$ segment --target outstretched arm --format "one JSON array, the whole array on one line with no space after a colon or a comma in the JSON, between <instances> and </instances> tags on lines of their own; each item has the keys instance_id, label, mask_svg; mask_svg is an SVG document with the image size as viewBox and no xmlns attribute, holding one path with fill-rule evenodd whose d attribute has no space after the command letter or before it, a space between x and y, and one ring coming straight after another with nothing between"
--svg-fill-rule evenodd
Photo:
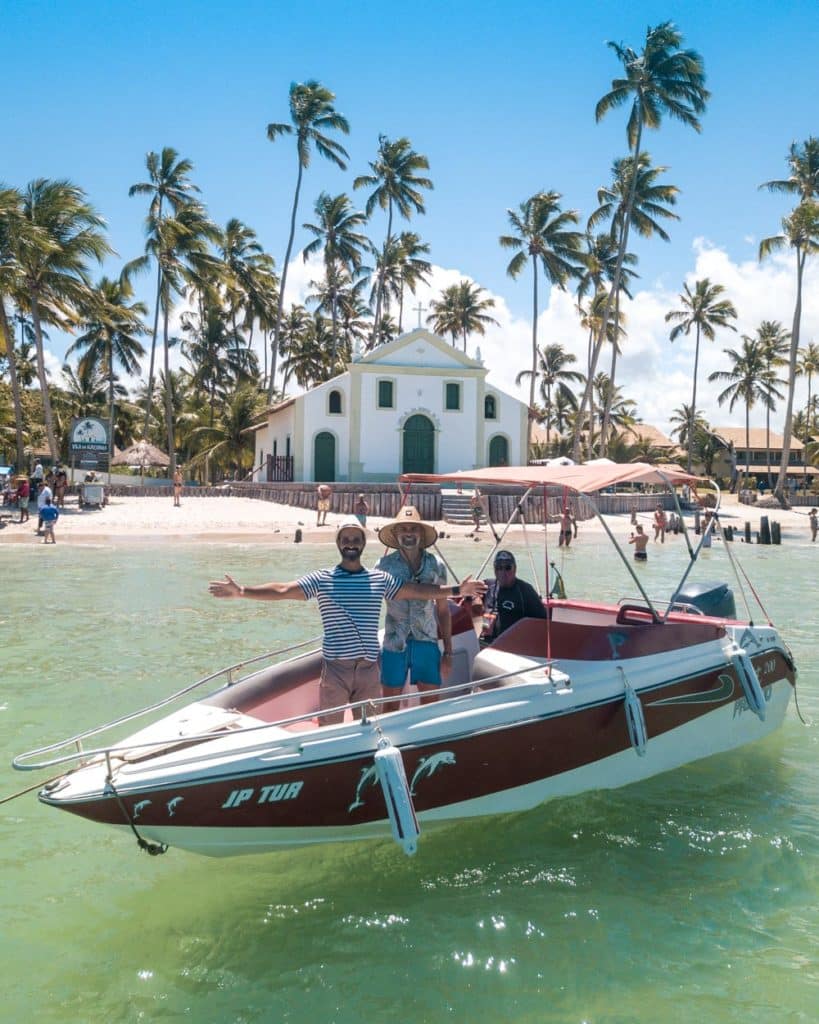
<instances>
[{"instance_id":1,"label":"outstretched arm","mask_svg":"<svg viewBox=\"0 0 819 1024\"><path fill-rule=\"evenodd\" d=\"M468 576L463 579L459 585L451 586L446 585L442 586L436 584L404 583L393 598L403 600L408 599L437 600L448 597L481 597L486 590L486 584L480 580L475 580Z\"/></svg>"},{"instance_id":2,"label":"outstretched arm","mask_svg":"<svg viewBox=\"0 0 819 1024\"><path fill-rule=\"evenodd\" d=\"M211 581L208 588L211 595L218 598L245 598L265 601L288 600L295 600L306 601L307 599L302 589L296 581L281 583L272 582L256 586L243 586L238 584L229 574L225 574L224 580Z\"/></svg>"}]
</instances>

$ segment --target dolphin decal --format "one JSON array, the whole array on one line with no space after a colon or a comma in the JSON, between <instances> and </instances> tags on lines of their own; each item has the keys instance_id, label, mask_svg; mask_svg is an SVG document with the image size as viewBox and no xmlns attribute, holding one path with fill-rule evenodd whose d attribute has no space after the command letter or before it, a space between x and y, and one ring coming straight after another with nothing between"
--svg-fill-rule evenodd
<instances>
[{"instance_id":1,"label":"dolphin decal","mask_svg":"<svg viewBox=\"0 0 819 1024\"><path fill-rule=\"evenodd\" d=\"M135 821L139 817L143 809L151 804L153 802L149 799L138 802L133 808L132 817Z\"/></svg>"},{"instance_id":2,"label":"dolphin decal","mask_svg":"<svg viewBox=\"0 0 819 1024\"><path fill-rule=\"evenodd\" d=\"M452 751L440 751L430 756L420 759L412 778L410 786L410 795L414 797L416 790L415 791L416 783L425 778L431 776L441 767L447 765L454 765L457 759Z\"/></svg>"},{"instance_id":3,"label":"dolphin decal","mask_svg":"<svg viewBox=\"0 0 819 1024\"><path fill-rule=\"evenodd\" d=\"M361 797L362 790L368 785L374 784L377 778L377 773L374 762L368 767L363 769L358 783L356 789L354 802L348 808L348 814L365 804Z\"/></svg>"},{"instance_id":4,"label":"dolphin decal","mask_svg":"<svg viewBox=\"0 0 819 1024\"><path fill-rule=\"evenodd\" d=\"M173 817L175 813L175 809L179 803L183 801L184 797L180 796L176 796L167 803L166 806L168 811L169 817Z\"/></svg>"}]
</instances>

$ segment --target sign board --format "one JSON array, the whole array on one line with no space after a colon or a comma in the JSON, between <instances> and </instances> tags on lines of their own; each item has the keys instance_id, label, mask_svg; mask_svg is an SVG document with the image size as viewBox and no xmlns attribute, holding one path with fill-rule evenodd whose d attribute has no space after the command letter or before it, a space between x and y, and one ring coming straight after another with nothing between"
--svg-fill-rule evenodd
<instances>
[{"instance_id":1,"label":"sign board","mask_svg":"<svg viewBox=\"0 0 819 1024\"><path fill-rule=\"evenodd\" d=\"M74 419L70 428L69 441L69 448L72 456L81 458L84 454L95 455L108 455L109 449L108 424L103 420L97 417L90 416Z\"/></svg>"}]
</instances>

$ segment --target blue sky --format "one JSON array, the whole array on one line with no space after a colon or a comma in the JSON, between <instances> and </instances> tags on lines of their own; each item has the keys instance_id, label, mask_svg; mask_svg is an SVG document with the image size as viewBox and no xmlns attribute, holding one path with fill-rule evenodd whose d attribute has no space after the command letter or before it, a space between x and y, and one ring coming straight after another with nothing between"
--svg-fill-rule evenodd
<instances>
[{"instance_id":1,"label":"blue sky","mask_svg":"<svg viewBox=\"0 0 819 1024\"><path fill-rule=\"evenodd\" d=\"M383 3L138 2L6 0L3 9L5 92L1 180L19 186L36 177L67 177L83 187L109 224L111 241L121 257L104 268L110 273L142 250L145 201L127 196L129 185L145 178L145 153L170 145L195 163L194 178L215 221L238 217L254 228L279 265L284 255L296 159L291 140L266 141L266 123L286 120L290 81L316 78L332 89L351 126L349 170L343 173L316 156L306 177L298 223L312 219L312 203L320 191L345 192L374 156L379 133L406 137L429 158L435 189L427 198L427 213L410 224L430 246L435 272L431 289L419 294L424 306L446 284L468 276L495 296L500 327L476 342L496 384L515 392L514 374L527 365L531 331L531 283L528 276L515 282L504 273L509 258L496 241L507 229L506 210L542 188L558 190L585 221L616 157L626 154L625 112L614 111L596 125L593 108L620 69L607 39L641 48L647 26L673 19L688 45L703 54L711 97L700 135L670 121L646 138L646 148L681 190L671 242L637 242L640 278L618 381L646 421L665 427L672 408L689 399L694 345L669 342L663 318L686 280L706 276L725 285L740 314L738 331L751 334L761 319L778 319L790 328L794 293L787 258L757 267L758 239L777 232L789 199L757 190L761 181L785 175L788 144L819 133L816 114L819 7L814 0L769 3L574 3ZM581 357L585 346L570 296L544 290L539 321L540 342L559 341ZM716 405L717 387L704 381L708 371L726 366L721 348L739 346L739 334L726 333L703 353L698 403L715 424L736 420ZM815 267L808 277L802 341L819 340L819 279ZM313 268L292 269L293 299L306 293ZM386 227L376 214L370 230L380 240ZM60 361L65 345L55 338L52 355Z\"/></svg>"}]
</instances>

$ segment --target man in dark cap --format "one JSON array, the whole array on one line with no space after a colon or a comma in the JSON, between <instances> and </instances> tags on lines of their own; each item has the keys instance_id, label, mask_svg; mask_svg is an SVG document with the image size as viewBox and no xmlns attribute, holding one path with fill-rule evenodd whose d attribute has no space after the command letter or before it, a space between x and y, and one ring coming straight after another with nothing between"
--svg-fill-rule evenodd
<instances>
[{"instance_id":1,"label":"man in dark cap","mask_svg":"<svg viewBox=\"0 0 819 1024\"><path fill-rule=\"evenodd\" d=\"M495 579L487 581L488 587L484 598L485 620L483 639L490 643L516 622L525 617L545 619L546 613L542 600L532 585L517 577L515 556L509 551L501 550L496 553L494 560Z\"/></svg>"}]
</instances>

